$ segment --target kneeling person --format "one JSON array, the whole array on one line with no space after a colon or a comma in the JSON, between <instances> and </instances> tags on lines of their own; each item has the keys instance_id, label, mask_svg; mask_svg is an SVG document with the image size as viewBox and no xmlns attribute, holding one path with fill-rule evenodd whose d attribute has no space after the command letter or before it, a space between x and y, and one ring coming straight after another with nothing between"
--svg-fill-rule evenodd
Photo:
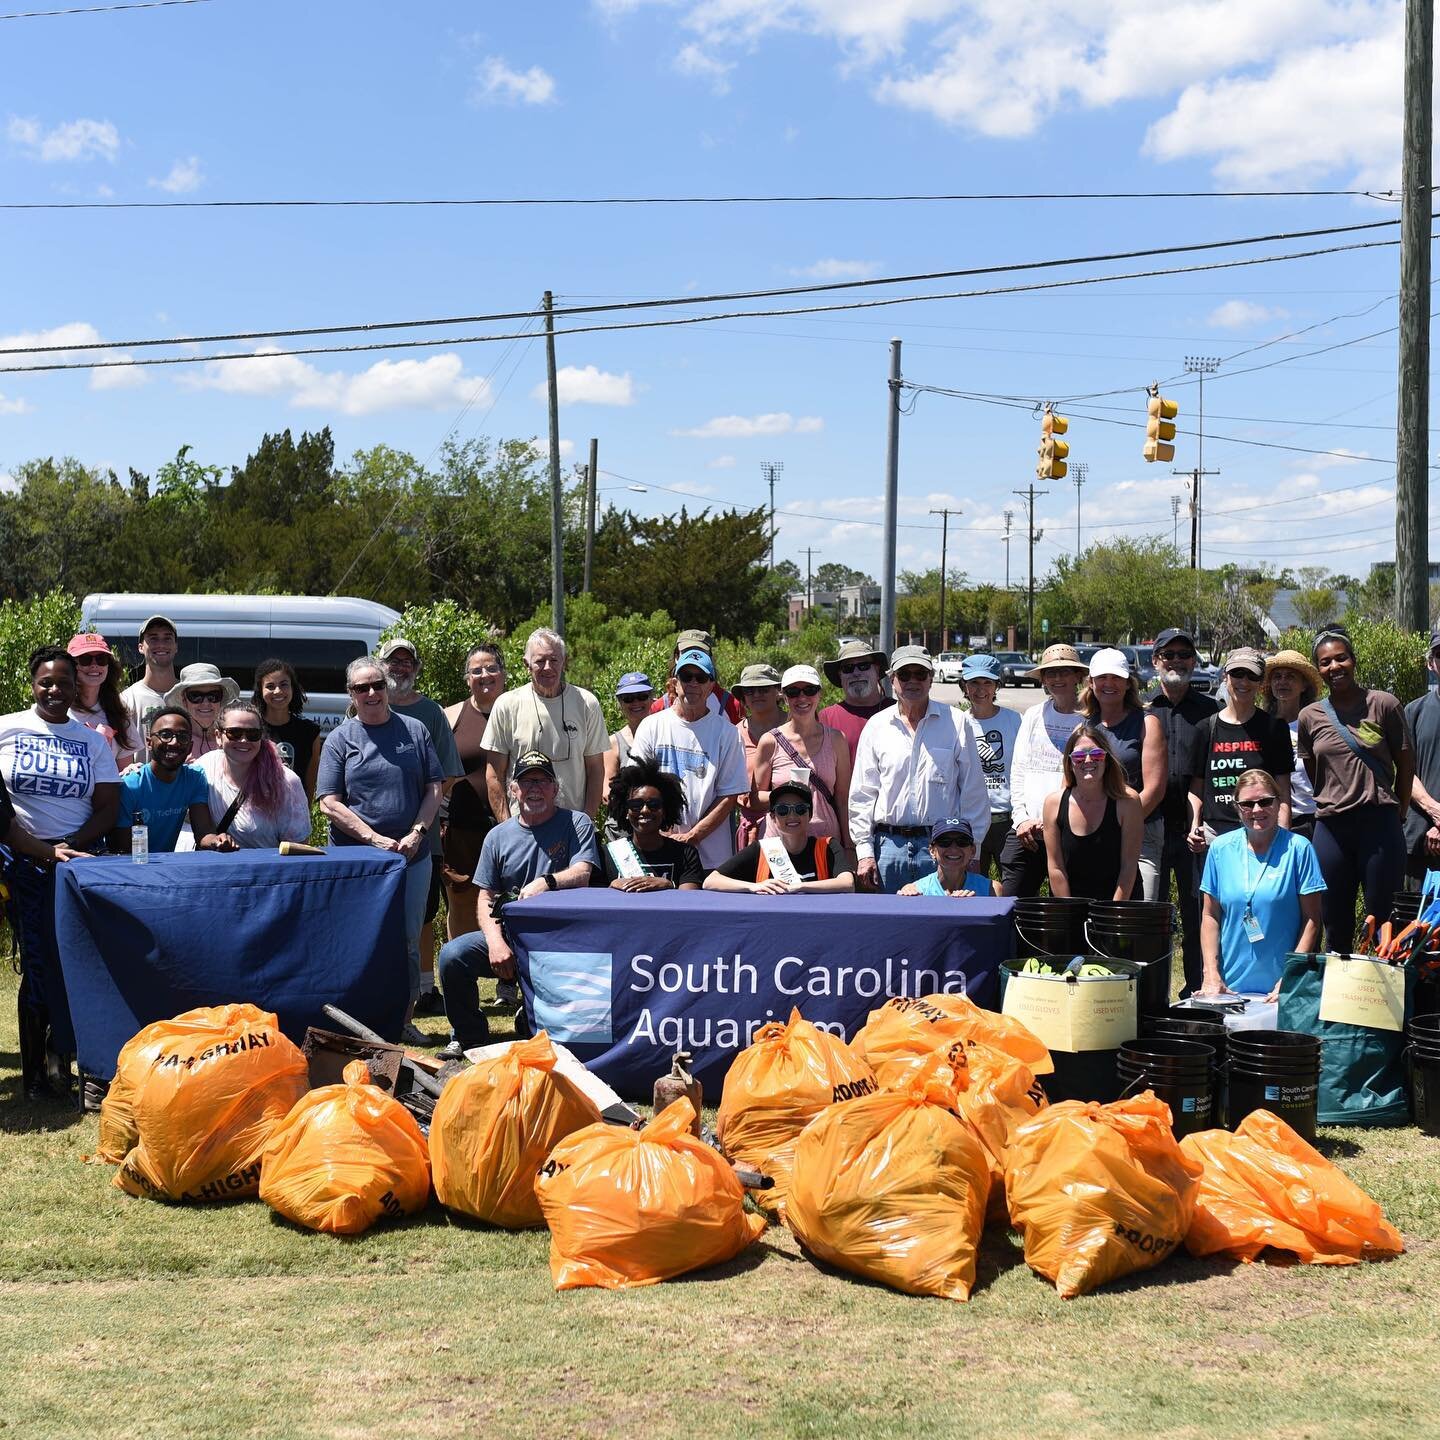
<instances>
[{"instance_id":1,"label":"kneeling person","mask_svg":"<svg viewBox=\"0 0 1440 1440\"><path fill-rule=\"evenodd\" d=\"M488 1040L488 1023L479 1010L478 979L482 974L514 982L515 956L492 909L496 899L515 892L521 900L551 890L587 887L600 859L594 826L584 813L557 808L558 786L555 769L548 755L531 750L518 757L510 787L517 814L497 825L485 836L473 882L477 888L478 930L449 941L438 954L438 973L454 1035L442 1056L452 1059Z\"/></svg>"},{"instance_id":2,"label":"kneeling person","mask_svg":"<svg viewBox=\"0 0 1440 1440\"><path fill-rule=\"evenodd\" d=\"M930 855L936 866L936 871L902 887L897 893L904 896L971 898L978 896L990 897L995 892L988 876L970 871L978 850L969 823L962 818L948 818L937 823L933 828L929 849Z\"/></svg>"},{"instance_id":3,"label":"kneeling person","mask_svg":"<svg viewBox=\"0 0 1440 1440\"><path fill-rule=\"evenodd\" d=\"M135 824L147 826L149 850L156 853L173 853L183 826L188 820L198 849L235 850L238 844L226 834L216 834L208 804L209 784L204 771L188 763L194 733L188 712L178 707L162 707L150 717L146 742L150 759L141 767L131 769L121 778L117 823L108 840L111 851L130 852Z\"/></svg>"},{"instance_id":4,"label":"kneeling person","mask_svg":"<svg viewBox=\"0 0 1440 1440\"><path fill-rule=\"evenodd\" d=\"M811 836L807 830L813 806L810 786L787 779L770 790L769 813L778 835L752 842L707 876L703 888L710 891L781 895L792 893L849 893L855 889L855 877L843 847L831 843L827 836ZM799 882L796 886L775 873L767 846L773 847L778 838Z\"/></svg>"}]
</instances>

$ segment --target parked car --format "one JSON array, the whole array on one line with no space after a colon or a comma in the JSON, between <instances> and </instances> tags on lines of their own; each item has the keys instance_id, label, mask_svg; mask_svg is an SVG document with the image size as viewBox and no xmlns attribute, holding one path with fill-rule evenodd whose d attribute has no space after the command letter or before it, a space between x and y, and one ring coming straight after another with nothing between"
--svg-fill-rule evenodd
<instances>
[{"instance_id":1,"label":"parked car","mask_svg":"<svg viewBox=\"0 0 1440 1440\"><path fill-rule=\"evenodd\" d=\"M942 652L935 660L935 679L942 683L959 683L961 676L961 669L965 656L962 651Z\"/></svg>"},{"instance_id":2,"label":"parked car","mask_svg":"<svg viewBox=\"0 0 1440 1440\"><path fill-rule=\"evenodd\" d=\"M1132 675L1137 679L1142 695L1146 694L1155 684L1155 674L1151 646L1122 645L1117 647L1126 657L1130 665Z\"/></svg>"},{"instance_id":3,"label":"parked car","mask_svg":"<svg viewBox=\"0 0 1440 1440\"><path fill-rule=\"evenodd\" d=\"M1201 693L1214 696L1221 683L1221 673L1218 666L1197 661L1190 682L1191 687Z\"/></svg>"},{"instance_id":4,"label":"parked car","mask_svg":"<svg viewBox=\"0 0 1440 1440\"><path fill-rule=\"evenodd\" d=\"M999 683L1003 687L1019 687L1039 683L1026 677L1029 671L1035 663L1031 657L1020 652L999 651L993 653L1000 666L1001 678Z\"/></svg>"}]
</instances>

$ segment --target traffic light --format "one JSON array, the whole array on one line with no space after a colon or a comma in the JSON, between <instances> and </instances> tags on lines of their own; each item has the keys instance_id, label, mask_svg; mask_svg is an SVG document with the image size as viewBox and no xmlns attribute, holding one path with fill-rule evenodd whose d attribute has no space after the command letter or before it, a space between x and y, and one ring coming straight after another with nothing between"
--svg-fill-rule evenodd
<instances>
[{"instance_id":1,"label":"traffic light","mask_svg":"<svg viewBox=\"0 0 1440 1440\"><path fill-rule=\"evenodd\" d=\"M1162 461L1167 462L1173 461L1175 453L1173 442L1177 432L1174 420L1178 412L1178 403L1160 396L1156 387L1152 387L1148 404L1147 438L1143 452L1146 462Z\"/></svg>"},{"instance_id":2,"label":"traffic light","mask_svg":"<svg viewBox=\"0 0 1440 1440\"><path fill-rule=\"evenodd\" d=\"M1047 404L1042 419L1041 439L1037 452L1040 458L1036 468L1036 476L1041 479L1057 479L1065 476L1068 468L1065 461L1069 453L1069 443L1056 438L1068 431L1068 419L1056 413Z\"/></svg>"}]
</instances>

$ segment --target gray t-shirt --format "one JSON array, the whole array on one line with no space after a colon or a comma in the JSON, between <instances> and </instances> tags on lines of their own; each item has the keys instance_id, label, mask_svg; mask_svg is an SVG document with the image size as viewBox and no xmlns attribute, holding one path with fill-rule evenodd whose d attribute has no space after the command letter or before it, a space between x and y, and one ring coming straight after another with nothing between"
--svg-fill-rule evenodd
<instances>
[{"instance_id":1,"label":"gray t-shirt","mask_svg":"<svg viewBox=\"0 0 1440 1440\"><path fill-rule=\"evenodd\" d=\"M414 825L425 786L443 779L439 759L423 723L393 710L384 724L370 726L355 718L345 719L328 734L322 748L317 777L316 796L334 795L378 833L399 841ZM356 845L364 843L332 826L332 842L338 845ZM413 862L429 859L429 851L422 846Z\"/></svg>"},{"instance_id":2,"label":"gray t-shirt","mask_svg":"<svg viewBox=\"0 0 1440 1440\"><path fill-rule=\"evenodd\" d=\"M143 764L148 758L149 716L165 705L165 694L155 690L142 679L135 682L121 692L120 697L131 717L131 734L136 744L136 760Z\"/></svg>"},{"instance_id":3,"label":"gray t-shirt","mask_svg":"<svg viewBox=\"0 0 1440 1440\"><path fill-rule=\"evenodd\" d=\"M463 776L464 770L459 758L453 732L442 708L432 699L420 694L409 705L396 705L392 700L392 711L421 722L425 727L436 750L443 778ZM441 842L440 827L438 823L433 826L430 837L432 855L441 855Z\"/></svg>"},{"instance_id":4,"label":"gray t-shirt","mask_svg":"<svg viewBox=\"0 0 1440 1440\"><path fill-rule=\"evenodd\" d=\"M598 868L601 862L595 829L589 818L578 811L559 809L544 823L532 828L513 818L498 825L486 835L473 881L479 887L494 893L518 890L538 876L563 870L581 859Z\"/></svg>"}]
</instances>

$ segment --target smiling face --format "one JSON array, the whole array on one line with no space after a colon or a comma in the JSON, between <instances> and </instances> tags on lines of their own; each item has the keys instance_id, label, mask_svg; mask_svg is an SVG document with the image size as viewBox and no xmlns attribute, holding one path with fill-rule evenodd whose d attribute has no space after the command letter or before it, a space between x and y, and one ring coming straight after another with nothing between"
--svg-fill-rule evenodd
<instances>
[{"instance_id":1,"label":"smiling face","mask_svg":"<svg viewBox=\"0 0 1440 1440\"><path fill-rule=\"evenodd\" d=\"M665 806L659 788L649 785L640 785L631 790L626 803L626 820L640 849L654 849L661 837L664 823L663 811Z\"/></svg>"},{"instance_id":2,"label":"smiling face","mask_svg":"<svg viewBox=\"0 0 1440 1440\"><path fill-rule=\"evenodd\" d=\"M472 700L482 710L488 712L505 687L505 673L503 665L497 654L483 650L472 653L466 664L466 679Z\"/></svg>"},{"instance_id":3,"label":"smiling face","mask_svg":"<svg viewBox=\"0 0 1440 1440\"><path fill-rule=\"evenodd\" d=\"M1331 694L1347 692L1355 687L1355 658L1346 641L1337 639L1327 641L1319 647L1315 655L1315 664Z\"/></svg>"},{"instance_id":4,"label":"smiling face","mask_svg":"<svg viewBox=\"0 0 1440 1440\"><path fill-rule=\"evenodd\" d=\"M389 717L388 680L377 663L358 668L353 674L347 687L358 716L367 725L383 724Z\"/></svg>"},{"instance_id":5,"label":"smiling face","mask_svg":"<svg viewBox=\"0 0 1440 1440\"><path fill-rule=\"evenodd\" d=\"M1087 672L1077 667L1066 667L1047 670L1043 673L1042 685L1048 698L1062 713L1075 708L1080 685L1087 676Z\"/></svg>"},{"instance_id":6,"label":"smiling face","mask_svg":"<svg viewBox=\"0 0 1440 1440\"><path fill-rule=\"evenodd\" d=\"M138 648L148 665L163 671L172 666L178 647L178 640L174 631L168 626L154 625L147 629L140 638Z\"/></svg>"},{"instance_id":7,"label":"smiling face","mask_svg":"<svg viewBox=\"0 0 1440 1440\"><path fill-rule=\"evenodd\" d=\"M161 773L174 775L189 758L193 740L193 733L187 721L177 714L169 713L157 717L149 734L148 741L151 764Z\"/></svg>"},{"instance_id":8,"label":"smiling face","mask_svg":"<svg viewBox=\"0 0 1440 1440\"><path fill-rule=\"evenodd\" d=\"M1092 692L1103 709L1109 711L1123 706L1124 698L1128 689L1128 680L1113 674L1102 674L1091 677L1090 684Z\"/></svg>"},{"instance_id":9,"label":"smiling face","mask_svg":"<svg viewBox=\"0 0 1440 1440\"><path fill-rule=\"evenodd\" d=\"M1097 786L1103 783L1108 756L1107 751L1087 736L1082 736L1076 743L1069 756L1076 784L1080 786Z\"/></svg>"},{"instance_id":10,"label":"smiling face","mask_svg":"<svg viewBox=\"0 0 1440 1440\"><path fill-rule=\"evenodd\" d=\"M1243 827L1252 840L1268 843L1278 828L1279 808L1278 799L1260 782L1252 781L1239 786L1236 797L1236 809Z\"/></svg>"},{"instance_id":11,"label":"smiling face","mask_svg":"<svg viewBox=\"0 0 1440 1440\"><path fill-rule=\"evenodd\" d=\"M217 682L201 682L184 690L184 703L198 729L208 732L214 729L219 719L224 698L224 688Z\"/></svg>"},{"instance_id":12,"label":"smiling face","mask_svg":"<svg viewBox=\"0 0 1440 1440\"><path fill-rule=\"evenodd\" d=\"M260 697L268 712L281 717L281 722L288 718L293 691L289 678L284 670L276 670L262 677L260 689L261 693Z\"/></svg>"},{"instance_id":13,"label":"smiling face","mask_svg":"<svg viewBox=\"0 0 1440 1440\"><path fill-rule=\"evenodd\" d=\"M996 682L991 679L978 677L962 682L962 690L973 707L977 707L988 715L994 707L997 689Z\"/></svg>"},{"instance_id":14,"label":"smiling face","mask_svg":"<svg viewBox=\"0 0 1440 1440\"><path fill-rule=\"evenodd\" d=\"M1299 703L1305 691L1306 679L1302 672L1283 666L1271 668L1268 675L1268 683L1270 691L1278 705L1285 707Z\"/></svg>"},{"instance_id":15,"label":"smiling face","mask_svg":"<svg viewBox=\"0 0 1440 1440\"><path fill-rule=\"evenodd\" d=\"M72 662L67 659L48 661L38 667L31 681L32 695L36 709L42 718L50 723L60 723L68 719L69 709L76 697L76 673Z\"/></svg>"},{"instance_id":16,"label":"smiling face","mask_svg":"<svg viewBox=\"0 0 1440 1440\"><path fill-rule=\"evenodd\" d=\"M1185 640L1177 638L1170 641L1161 649L1154 651L1152 656L1157 677L1162 687L1168 690L1182 689L1189 684L1197 662L1197 656L1193 647Z\"/></svg>"},{"instance_id":17,"label":"smiling face","mask_svg":"<svg viewBox=\"0 0 1440 1440\"><path fill-rule=\"evenodd\" d=\"M264 734L263 727L253 712L247 707L233 707L224 711L221 718L221 745L227 757L243 766L247 766L257 753Z\"/></svg>"},{"instance_id":18,"label":"smiling face","mask_svg":"<svg viewBox=\"0 0 1440 1440\"><path fill-rule=\"evenodd\" d=\"M112 658L105 652L97 651L86 651L75 659L77 683L81 695L90 697L86 703L93 705L95 696L108 675Z\"/></svg>"},{"instance_id":19,"label":"smiling face","mask_svg":"<svg viewBox=\"0 0 1440 1440\"><path fill-rule=\"evenodd\" d=\"M973 841L967 841L959 834L948 834L939 837L931 842L929 849L938 871L947 877L961 876L968 872L977 851Z\"/></svg>"},{"instance_id":20,"label":"smiling face","mask_svg":"<svg viewBox=\"0 0 1440 1440\"><path fill-rule=\"evenodd\" d=\"M536 693L547 698L557 696L562 688L565 663L563 652L551 641L542 638L531 642L525 653L525 664Z\"/></svg>"},{"instance_id":21,"label":"smiling face","mask_svg":"<svg viewBox=\"0 0 1440 1440\"><path fill-rule=\"evenodd\" d=\"M819 687L801 682L797 682L784 689L784 694L791 718L807 721L816 711L820 692Z\"/></svg>"},{"instance_id":22,"label":"smiling face","mask_svg":"<svg viewBox=\"0 0 1440 1440\"><path fill-rule=\"evenodd\" d=\"M385 673L391 684L391 694L396 697L407 697L414 692L416 679L419 668L416 658L409 650L401 648L394 651L382 662Z\"/></svg>"},{"instance_id":23,"label":"smiling face","mask_svg":"<svg viewBox=\"0 0 1440 1440\"><path fill-rule=\"evenodd\" d=\"M811 803L798 793L786 790L773 798L769 810L772 822L789 851L796 853L803 848L807 840L808 826L811 814Z\"/></svg>"},{"instance_id":24,"label":"smiling face","mask_svg":"<svg viewBox=\"0 0 1440 1440\"><path fill-rule=\"evenodd\" d=\"M542 824L555 813L558 790L557 781L543 771L537 769L527 771L515 778L514 784L518 799L519 816L528 827Z\"/></svg>"},{"instance_id":25,"label":"smiling face","mask_svg":"<svg viewBox=\"0 0 1440 1440\"><path fill-rule=\"evenodd\" d=\"M1262 676L1250 670L1238 668L1226 672L1225 678L1227 689L1233 702L1238 702L1243 709L1253 707L1260 688Z\"/></svg>"},{"instance_id":26,"label":"smiling face","mask_svg":"<svg viewBox=\"0 0 1440 1440\"><path fill-rule=\"evenodd\" d=\"M894 687L897 699L903 704L912 708L923 708L928 702L933 679L932 670L917 664L905 664L893 673Z\"/></svg>"}]
</instances>

